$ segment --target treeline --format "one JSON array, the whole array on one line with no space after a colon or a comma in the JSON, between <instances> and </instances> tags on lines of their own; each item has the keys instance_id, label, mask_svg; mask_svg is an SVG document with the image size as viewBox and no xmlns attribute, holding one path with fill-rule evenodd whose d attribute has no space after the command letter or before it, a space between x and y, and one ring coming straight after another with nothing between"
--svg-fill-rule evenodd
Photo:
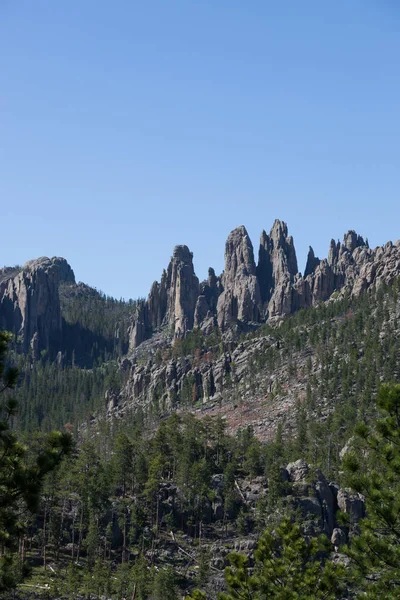
<instances>
[{"instance_id":1,"label":"treeline","mask_svg":"<svg viewBox=\"0 0 400 600\"><path fill-rule=\"evenodd\" d=\"M94 415L105 413L105 391L112 389L119 391L123 385L125 376L114 360L97 364L90 369L86 369L51 361L45 356L33 364L23 355L13 354L14 361L19 371L19 382L14 394L18 401L18 414L13 421L13 426L18 430L27 432L50 431L54 428L62 428L67 424L71 424L74 431L80 423L90 422Z\"/></svg>"},{"instance_id":2,"label":"treeline","mask_svg":"<svg viewBox=\"0 0 400 600\"><path fill-rule=\"evenodd\" d=\"M129 341L129 327L138 301L132 300L127 301L114 299L82 283L77 284L61 283L59 287L59 293L63 323L63 340L64 350L68 362L82 367L91 367L101 361L114 360L127 352Z\"/></svg>"}]
</instances>

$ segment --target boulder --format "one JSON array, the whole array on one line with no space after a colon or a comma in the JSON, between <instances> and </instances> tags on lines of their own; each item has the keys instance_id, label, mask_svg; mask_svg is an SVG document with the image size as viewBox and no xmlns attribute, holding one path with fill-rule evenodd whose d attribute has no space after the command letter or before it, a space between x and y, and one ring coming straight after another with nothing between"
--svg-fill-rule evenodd
<instances>
[{"instance_id":1,"label":"boulder","mask_svg":"<svg viewBox=\"0 0 400 600\"><path fill-rule=\"evenodd\" d=\"M357 522L365 517L365 500L364 496L358 493L354 493L350 490L346 488L338 490L337 499L338 508L342 511L350 515L353 522Z\"/></svg>"},{"instance_id":2,"label":"boulder","mask_svg":"<svg viewBox=\"0 0 400 600\"><path fill-rule=\"evenodd\" d=\"M310 468L304 459L302 458L298 460L287 465L286 470L289 475L289 480L292 482L304 482L309 474Z\"/></svg>"},{"instance_id":3,"label":"boulder","mask_svg":"<svg viewBox=\"0 0 400 600\"><path fill-rule=\"evenodd\" d=\"M342 529L338 528L334 528L331 537L331 542L333 545L336 552L338 551L340 547L347 543L347 537L345 531Z\"/></svg>"}]
</instances>

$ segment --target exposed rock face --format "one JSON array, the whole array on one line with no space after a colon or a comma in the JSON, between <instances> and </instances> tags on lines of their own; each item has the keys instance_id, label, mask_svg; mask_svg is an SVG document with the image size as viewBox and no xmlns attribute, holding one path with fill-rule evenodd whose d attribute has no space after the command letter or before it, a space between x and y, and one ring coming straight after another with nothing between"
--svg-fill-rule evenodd
<instances>
[{"instance_id":1,"label":"exposed rock face","mask_svg":"<svg viewBox=\"0 0 400 600\"><path fill-rule=\"evenodd\" d=\"M222 278L224 290L218 299L217 310L219 327L223 329L237 321L260 321L261 294L257 277L252 243L244 226L241 226L231 232L226 243L225 252L225 270Z\"/></svg>"},{"instance_id":2,"label":"exposed rock face","mask_svg":"<svg viewBox=\"0 0 400 600\"><path fill-rule=\"evenodd\" d=\"M304 276L299 273L293 238L289 236L287 224L276 219L268 236L264 229L261 233L257 266L255 262L252 243L244 226L238 227L229 234L225 248L225 269L220 277L210 267L207 280L200 283L194 272L193 257L187 246L176 246L167 269L163 271L161 281L153 283L147 301L138 304L130 331L130 350L135 348L163 327L167 327L173 337L181 337L195 327L209 335L217 325L224 332L237 323L251 325L264 322L270 318L277 318L328 300L334 292L343 292L358 295L373 285L390 282L400 274L400 242L393 245L391 242L372 251L362 237L352 230L346 232L342 243L331 240L327 259L319 260L310 246ZM4 277L12 278L13 269L2 272Z\"/></svg>"},{"instance_id":3,"label":"exposed rock face","mask_svg":"<svg viewBox=\"0 0 400 600\"><path fill-rule=\"evenodd\" d=\"M336 242L332 239L331 239L329 251L328 256L328 262L330 266L331 266L337 263L339 257L340 247L340 242L334 243Z\"/></svg>"},{"instance_id":4,"label":"exposed rock face","mask_svg":"<svg viewBox=\"0 0 400 600\"><path fill-rule=\"evenodd\" d=\"M353 521L356 522L365 517L365 497L358 493L352 493L350 489L345 488L339 490L337 496L337 502L339 509L348 514L349 514Z\"/></svg>"},{"instance_id":5,"label":"exposed rock face","mask_svg":"<svg viewBox=\"0 0 400 600\"><path fill-rule=\"evenodd\" d=\"M288 235L287 223L275 220L269 236L263 230L261 234L257 272L263 303L263 318L279 316L290 313L294 310L292 289L294 281L298 271L296 254L292 237Z\"/></svg>"},{"instance_id":6,"label":"exposed rock face","mask_svg":"<svg viewBox=\"0 0 400 600\"><path fill-rule=\"evenodd\" d=\"M176 246L167 269L163 271L161 282L154 282L146 302L138 304L130 333L130 349L134 349L161 328L166 326L174 337L182 337L195 326L208 335L217 325L223 332L238 323L248 324L261 323L271 318L277 318L328 300L334 292L345 291L356 296L375 284L388 283L400 274L400 243L389 243L372 251L362 237L352 230L346 232L342 243L331 240L327 259L319 260L310 246L304 277L299 273L293 238L289 236L287 224L276 219L268 236L265 230L261 233L257 267L255 261L252 243L244 226L238 227L229 234L225 248L225 270L219 278L213 269L209 269L208 278L200 284L194 272L193 257L187 246Z\"/></svg>"},{"instance_id":7,"label":"exposed rock face","mask_svg":"<svg viewBox=\"0 0 400 600\"><path fill-rule=\"evenodd\" d=\"M229 234L225 249L225 271L218 277L210 267L207 280L200 283L194 271L192 254L186 245L176 246L167 269L163 271L160 282L153 282L147 301L138 302L130 329L130 347L131 351L163 327L175 338L183 336L195 327L209 335L217 325L224 332L237 323L252 327L269 319L277 318L328 300L334 292L338 294L346 293L357 296L372 286L390 282L400 274L400 242L386 244L373 250L353 229L346 233L342 243L331 240L327 259L319 260L310 246L304 276L299 273L293 238L289 236L287 224L276 219L269 234L262 230L256 266L252 243L244 226L238 227ZM24 351L28 351L30 346L34 358L52 342L58 343L61 330L61 316L58 295L58 286L61 281L74 282L74 274L67 262L60 258L42 258L28 263L22 268L5 268L0 271L0 327L7 328L22 337Z\"/></svg>"},{"instance_id":8,"label":"exposed rock face","mask_svg":"<svg viewBox=\"0 0 400 600\"><path fill-rule=\"evenodd\" d=\"M396 277L400 275L400 249L398 245L389 242L384 246L371 250L361 236L352 231L348 231L344 237L343 243L331 241L329 250L328 259L323 259L316 264L317 259L310 252L304 277L297 278L293 283L294 295L294 305L296 309L315 305L330 298L333 293L345 291L352 295L357 296L372 286L391 282Z\"/></svg>"},{"instance_id":9,"label":"exposed rock face","mask_svg":"<svg viewBox=\"0 0 400 600\"><path fill-rule=\"evenodd\" d=\"M210 312L216 313L218 298L223 290L221 280L221 278L216 276L215 272L213 268L209 268L208 273L208 279L200 284L200 294L204 295L208 305Z\"/></svg>"},{"instance_id":10,"label":"exposed rock face","mask_svg":"<svg viewBox=\"0 0 400 600\"><path fill-rule=\"evenodd\" d=\"M175 337L181 337L194 327L195 321L195 309L198 302L200 291L199 281L194 272L193 263L193 256L185 244L174 248L173 254L167 269L163 271L160 283L154 282L147 300L139 305L134 316L130 337L130 349L135 348L151 335L155 331L165 325L170 327ZM197 311L197 315L208 316L204 306L200 306ZM211 295L215 292L210 290Z\"/></svg>"},{"instance_id":11,"label":"exposed rock face","mask_svg":"<svg viewBox=\"0 0 400 600\"><path fill-rule=\"evenodd\" d=\"M304 277L306 277L314 272L316 268L320 263L320 259L317 257L315 255L312 247L310 245L309 249L306 266L304 274Z\"/></svg>"},{"instance_id":12,"label":"exposed rock face","mask_svg":"<svg viewBox=\"0 0 400 600\"><path fill-rule=\"evenodd\" d=\"M168 296L166 318L166 322L172 326L176 337L180 337L193 328L194 322L194 312L199 292L199 281L194 272L193 263L193 255L189 250L187 246L176 246L170 263L168 269L168 279L167 284Z\"/></svg>"},{"instance_id":13,"label":"exposed rock face","mask_svg":"<svg viewBox=\"0 0 400 600\"><path fill-rule=\"evenodd\" d=\"M343 244L344 248L350 252L352 252L358 247L365 246L365 243L362 237L359 235L353 230L349 230L345 235Z\"/></svg>"},{"instance_id":14,"label":"exposed rock face","mask_svg":"<svg viewBox=\"0 0 400 600\"><path fill-rule=\"evenodd\" d=\"M58 289L60 282L75 282L74 273L65 259L55 257L51 259L44 257L27 262L20 270L0 269L0 328L9 330L21 337L24 351L28 353L30 345L35 358L42 349L49 349L50 345L60 343L62 328L62 322Z\"/></svg>"},{"instance_id":15,"label":"exposed rock face","mask_svg":"<svg viewBox=\"0 0 400 600\"><path fill-rule=\"evenodd\" d=\"M166 313L168 297L167 296L167 273L164 269L161 279L161 284L156 281L153 284L148 297L147 306L149 316L148 321L151 330L155 330L161 327Z\"/></svg>"},{"instance_id":16,"label":"exposed rock face","mask_svg":"<svg viewBox=\"0 0 400 600\"><path fill-rule=\"evenodd\" d=\"M300 459L296 461L287 465L286 469L289 475L289 480L293 482L299 482L305 480L309 472L310 468L304 459Z\"/></svg>"},{"instance_id":17,"label":"exposed rock face","mask_svg":"<svg viewBox=\"0 0 400 600\"><path fill-rule=\"evenodd\" d=\"M337 550L347 542L347 538L346 534L343 529L338 528L334 528L332 534L331 538L331 542L334 547L336 552Z\"/></svg>"},{"instance_id":18,"label":"exposed rock face","mask_svg":"<svg viewBox=\"0 0 400 600\"><path fill-rule=\"evenodd\" d=\"M270 299L273 287L273 271L270 253L270 239L264 230L261 232L257 270L257 276L259 281L261 298L263 304L267 303Z\"/></svg>"},{"instance_id":19,"label":"exposed rock face","mask_svg":"<svg viewBox=\"0 0 400 600\"><path fill-rule=\"evenodd\" d=\"M137 305L134 318L134 321L130 330L130 338L129 343L131 348L135 348L145 340L147 336L148 308L145 302L141 301Z\"/></svg>"},{"instance_id":20,"label":"exposed rock face","mask_svg":"<svg viewBox=\"0 0 400 600\"><path fill-rule=\"evenodd\" d=\"M332 544L337 548L347 542L347 535L365 515L365 498L359 494L352 494L349 490L340 488L335 484L329 484L322 472L318 469L313 470L309 464L302 458L295 462L288 464L285 470L288 476L288 481L292 484L291 490L294 500L294 505L301 509L304 520L303 524L304 530L312 535L322 531L331 537ZM346 512L351 516L350 530L339 528L336 517L338 509Z\"/></svg>"}]
</instances>

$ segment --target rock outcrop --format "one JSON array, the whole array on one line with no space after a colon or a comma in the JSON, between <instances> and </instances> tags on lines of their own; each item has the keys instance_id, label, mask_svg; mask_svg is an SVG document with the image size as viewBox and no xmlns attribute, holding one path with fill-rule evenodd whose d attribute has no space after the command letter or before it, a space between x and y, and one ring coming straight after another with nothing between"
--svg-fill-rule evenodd
<instances>
[{"instance_id":1,"label":"rock outcrop","mask_svg":"<svg viewBox=\"0 0 400 600\"><path fill-rule=\"evenodd\" d=\"M320 469L314 469L302 459L286 466L287 478L283 477L283 481L288 481L292 484L289 492L292 496L295 507L300 508L304 520L303 525L304 530L312 535L323 532L329 536L333 545L337 549L345 543L360 520L365 517L365 498L360 494L356 494L345 488L341 488L333 483L329 484ZM350 519L346 527L339 527L337 520L337 514L339 510L348 514Z\"/></svg>"},{"instance_id":2,"label":"rock outcrop","mask_svg":"<svg viewBox=\"0 0 400 600\"><path fill-rule=\"evenodd\" d=\"M259 322L260 318L261 298L259 284L257 276L252 243L244 226L241 226L231 232L226 243L225 252L225 269L222 277L223 293L218 297L217 311L219 327L223 330L230 325L239 321L248 322L252 321Z\"/></svg>"},{"instance_id":3,"label":"rock outcrop","mask_svg":"<svg viewBox=\"0 0 400 600\"><path fill-rule=\"evenodd\" d=\"M61 282L75 282L74 273L65 259L56 257L51 258L44 257L27 262L21 269L0 269L0 328L9 330L21 338L24 352L28 352L30 348L35 356L42 350L61 343L62 321L58 289Z\"/></svg>"},{"instance_id":4,"label":"rock outcrop","mask_svg":"<svg viewBox=\"0 0 400 600\"><path fill-rule=\"evenodd\" d=\"M269 235L262 231L260 240L259 257L257 272L263 303L263 320L269 318L291 313L295 308L293 304L293 284L298 271L297 261L293 238L288 235L287 224L276 219Z\"/></svg>"},{"instance_id":5,"label":"rock outcrop","mask_svg":"<svg viewBox=\"0 0 400 600\"><path fill-rule=\"evenodd\" d=\"M304 274L304 277L306 277L314 272L316 268L320 263L320 259L319 258L315 256L313 248L310 245L309 249L306 266Z\"/></svg>"},{"instance_id":6,"label":"rock outcrop","mask_svg":"<svg viewBox=\"0 0 400 600\"><path fill-rule=\"evenodd\" d=\"M200 289L199 286L199 281L194 272L193 263L193 255L186 245L175 247L172 259L168 267L167 292L167 309L165 319L168 324L172 327L175 337L181 337L194 327L194 312Z\"/></svg>"},{"instance_id":7,"label":"rock outcrop","mask_svg":"<svg viewBox=\"0 0 400 600\"><path fill-rule=\"evenodd\" d=\"M168 326L174 337L182 337L195 326L195 310L200 294L200 288L199 281L194 272L193 263L193 256L187 246L182 245L175 247L167 270L163 271L160 283L154 282L146 302L141 302L137 307L131 328L130 339L130 349L135 348L162 326ZM200 306L196 314L206 317L208 311Z\"/></svg>"},{"instance_id":8,"label":"rock outcrop","mask_svg":"<svg viewBox=\"0 0 400 600\"><path fill-rule=\"evenodd\" d=\"M232 336L236 325L241 331L254 327L270 319L276 319L330 299L334 292L338 297L345 293L357 296L372 286L390 282L400 274L400 241L372 249L353 229L345 233L342 243L331 240L327 258L320 260L310 246L304 276L299 273L293 237L288 234L288 226L283 221L275 220L269 235L263 229L260 239L257 265L254 256L253 246L245 226L236 227L229 235L225 247L225 270L219 277L211 267L207 279L200 283L194 271L193 256L186 245L176 246L168 266L163 272L160 281L153 283L147 300L138 302L132 315L129 333L131 351L162 329L172 338L183 337L194 328L198 328L208 335L218 326L223 333L229 329ZM33 355L59 341L61 326L61 315L58 297L59 282L74 282L74 274L67 262L60 258L42 258L28 263L22 268L5 268L0 271L0 326L9 329L22 338L24 352L30 349Z\"/></svg>"}]
</instances>

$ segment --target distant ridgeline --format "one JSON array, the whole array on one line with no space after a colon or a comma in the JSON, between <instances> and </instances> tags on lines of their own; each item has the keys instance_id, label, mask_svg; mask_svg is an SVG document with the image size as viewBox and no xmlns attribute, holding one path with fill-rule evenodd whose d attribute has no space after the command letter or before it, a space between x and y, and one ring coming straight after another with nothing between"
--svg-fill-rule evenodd
<instances>
[{"instance_id":1,"label":"distant ridgeline","mask_svg":"<svg viewBox=\"0 0 400 600\"><path fill-rule=\"evenodd\" d=\"M276 220L269 235L261 233L257 265L254 258L253 246L245 228L241 226L231 232L225 245L225 271L218 277L210 267L208 279L200 283L194 272L193 255L186 246L176 246L167 269L163 271L160 282L153 283L147 300L124 302L108 297L81 283L76 283L73 271L64 258L42 258L30 261L22 267L0 269L0 328L14 332L23 353L30 353L35 361L45 350L54 358L60 351L63 360L83 366L90 366L94 361L120 357L162 329L173 337L182 337L194 327L209 335L217 326L223 333L233 327L242 331L329 299L334 292L348 293L354 297L375 284L388 283L400 274L400 241L373 249L353 230L345 234L343 243L331 241L327 259L319 260L310 247L304 275L299 274L293 240L284 222Z\"/></svg>"}]
</instances>

